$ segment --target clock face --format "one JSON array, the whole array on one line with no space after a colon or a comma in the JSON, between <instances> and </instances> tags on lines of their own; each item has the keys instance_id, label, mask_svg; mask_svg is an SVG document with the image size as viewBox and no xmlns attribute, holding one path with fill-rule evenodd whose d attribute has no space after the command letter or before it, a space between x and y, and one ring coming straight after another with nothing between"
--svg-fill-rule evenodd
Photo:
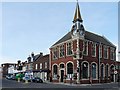
<instances>
[{"instance_id":1,"label":"clock face","mask_svg":"<svg viewBox=\"0 0 120 90\"><path fill-rule=\"evenodd\" d=\"M73 31L73 35L77 34L76 33L76 25L74 25Z\"/></svg>"},{"instance_id":2,"label":"clock face","mask_svg":"<svg viewBox=\"0 0 120 90\"><path fill-rule=\"evenodd\" d=\"M76 30L74 30L73 33L74 36L76 34Z\"/></svg>"},{"instance_id":3,"label":"clock face","mask_svg":"<svg viewBox=\"0 0 120 90\"><path fill-rule=\"evenodd\" d=\"M80 35L83 35L84 33L84 31L80 30Z\"/></svg>"}]
</instances>

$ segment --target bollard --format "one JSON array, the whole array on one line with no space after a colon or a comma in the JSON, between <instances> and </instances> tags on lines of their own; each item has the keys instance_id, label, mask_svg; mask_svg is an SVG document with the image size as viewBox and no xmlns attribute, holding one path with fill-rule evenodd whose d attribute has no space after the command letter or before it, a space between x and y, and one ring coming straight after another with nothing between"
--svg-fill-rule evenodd
<instances>
[{"instance_id":1,"label":"bollard","mask_svg":"<svg viewBox=\"0 0 120 90\"><path fill-rule=\"evenodd\" d=\"M28 80L25 80L25 83L28 83Z\"/></svg>"},{"instance_id":2,"label":"bollard","mask_svg":"<svg viewBox=\"0 0 120 90\"><path fill-rule=\"evenodd\" d=\"M70 78L70 84L72 84L72 78Z\"/></svg>"},{"instance_id":3,"label":"bollard","mask_svg":"<svg viewBox=\"0 0 120 90\"><path fill-rule=\"evenodd\" d=\"M18 78L18 82L20 82L20 78Z\"/></svg>"}]
</instances>

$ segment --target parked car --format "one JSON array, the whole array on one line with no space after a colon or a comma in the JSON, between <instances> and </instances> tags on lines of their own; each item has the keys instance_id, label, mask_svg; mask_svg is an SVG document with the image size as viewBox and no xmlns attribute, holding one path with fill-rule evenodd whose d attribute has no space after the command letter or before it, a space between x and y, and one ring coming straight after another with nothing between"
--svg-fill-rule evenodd
<instances>
[{"instance_id":1,"label":"parked car","mask_svg":"<svg viewBox=\"0 0 120 90\"><path fill-rule=\"evenodd\" d=\"M33 77L32 81L35 82L43 83L43 80L38 77Z\"/></svg>"},{"instance_id":2,"label":"parked car","mask_svg":"<svg viewBox=\"0 0 120 90\"><path fill-rule=\"evenodd\" d=\"M24 77L21 79L25 82L27 80L29 82L33 81L28 77Z\"/></svg>"},{"instance_id":3,"label":"parked car","mask_svg":"<svg viewBox=\"0 0 120 90\"><path fill-rule=\"evenodd\" d=\"M13 74L12 76L12 80L15 80L16 78Z\"/></svg>"},{"instance_id":4,"label":"parked car","mask_svg":"<svg viewBox=\"0 0 120 90\"><path fill-rule=\"evenodd\" d=\"M10 75L6 75L6 79L11 80L12 78L12 76Z\"/></svg>"}]
</instances>

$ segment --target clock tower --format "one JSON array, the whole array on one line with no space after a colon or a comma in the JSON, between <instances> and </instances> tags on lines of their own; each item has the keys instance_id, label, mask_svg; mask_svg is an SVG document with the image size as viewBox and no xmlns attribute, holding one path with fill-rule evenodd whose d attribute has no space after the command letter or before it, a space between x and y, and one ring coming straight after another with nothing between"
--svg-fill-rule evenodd
<instances>
[{"instance_id":1,"label":"clock tower","mask_svg":"<svg viewBox=\"0 0 120 90\"><path fill-rule=\"evenodd\" d=\"M83 21L81 17L80 10L78 2L77 3L75 13L73 21L73 24L71 32L72 38L74 39L78 38L83 40L85 35L85 29L84 31Z\"/></svg>"},{"instance_id":2,"label":"clock tower","mask_svg":"<svg viewBox=\"0 0 120 90\"><path fill-rule=\"evenodd\" d=\"M76 42L75 46L76 44L76 49L73 47L74 51L73 49L73 55L74 53L73 58L75 60L77 60L77 67L76 71L77 77L77 83L80 83L80 76L81 78L80 69L80 63L83 58L84 43L85 29L84 31L83 21L81 17L79 5L77 0L77 3L74 17L73 22L72 30L71 31L71 35L73 43L73 46L75 42Z\"/></svg>"}]
</instances>

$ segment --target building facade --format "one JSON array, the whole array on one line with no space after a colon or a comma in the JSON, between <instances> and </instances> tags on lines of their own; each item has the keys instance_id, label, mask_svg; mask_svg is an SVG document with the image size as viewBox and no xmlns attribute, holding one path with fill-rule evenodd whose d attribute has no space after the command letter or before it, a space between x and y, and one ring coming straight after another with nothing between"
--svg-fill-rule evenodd
<instances>
[{"instance_id":1,"label":"building facade","mask_svg":"<svg viewBox=\"0 0 120 90\"><path fill-rule=\"evenodd\" d=\"M33 63L33 76L35 77L39 77L44 81L48 81L49 79L49 72L50 74L49 65L49 54L43 56L42 52L41 54Z\"/></svg>"},{"instance_id":2,"label":"building facade","mask_svg":"<svg viewBox=\"0 0 120 90\"><path fill-rule=\"evenodd\" d=\"M14 70L17 69L13 67L16 67L18 65L14 63L3 63L2 65L1 63L2 73L3 78L4 77L13 71L14 68ZM11 69L9 68L12 67Z\"/></svg>"},{"instance_id":3,"label":"building facade","mask_svg":"<svg viewBox=\"0 0 120 90\"><path fill-rule=\"evenodd\" d=\"M114 45L108 40L103 36L98 35L93 33L86 30L85 29L83 23L78 2L77 3L76 8L74 16L73 23L71 30L63 37L50 47L50 67L51 73L50 77L51 77L53 82L57 82L82 83L97 83L112 82L115 80L115 76L114 71L115 71L116 53L116 46Z\"/></svg>"}]
</instances>

